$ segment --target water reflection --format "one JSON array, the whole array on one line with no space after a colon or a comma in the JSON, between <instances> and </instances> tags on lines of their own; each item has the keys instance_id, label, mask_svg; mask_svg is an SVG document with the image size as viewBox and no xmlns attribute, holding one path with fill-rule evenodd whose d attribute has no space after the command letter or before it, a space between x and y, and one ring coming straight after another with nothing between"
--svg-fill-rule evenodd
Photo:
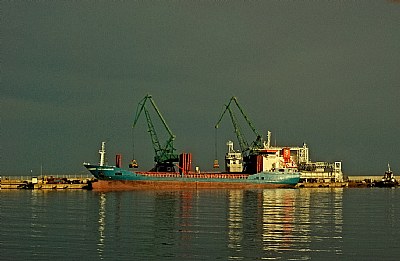
<instances>
[{"instance_id":1,"label":"water reflection","mask_svg":"<svg viewBox=\"0 0 400 261\"><path fill-rule=\"evenodd\" d=\"M140 259L157 258L186 259L237 259L241 260L256 259L278 259L307 260L313 258L338 258L343 252L343 189L280 189L258 190L199 190L130 192L109 194L99 193L98 228L98 237L97 251L100 258L112 253L122 255L118 250L133 254ZM107 196L112 196L112 200L105 200Z\"/></svg>"},{"instance_id":2,"label":"water reflection","mask_svg":"<svg viewBox=\"0 0 400 261\"><path fill-rule=\"evenodd\" d=\"M228 192L229 205L228 208L228 247L235 250L239 252L241 251L241 247L243 235L243 206L242 208L243 200L243 190L232 190Z\"/></svg>"},{"instance_id":3,"label":"water reflection","mask_svg":"<svg viewBox=\"0 0 400 261\"><path fill-rule=\"evenodd\" d=\"M295 225L294 223L295 201L295 190L268 190L263 192L263 202L262 207L263 211L262 215L263 219L263 227L262 240L264 244L262 248L266 251L281 251L289 248L293 242L293 230Z\"/></svg>"},{"instance_id":4,"label":"water reflection","mask_svg":"<svg viewBox=\"0 0 400 261\"><path fill-rule=\"evenodd\" d=\"M298 258L307 259L314 257L332 256L333 257L341 254L343 249L343 242L342 238L343 226L343 189L327 189L302 189L297 191L298 194L294 203L295 212L294 213L293 232L294 246L299 250Z\"/></svg>"},{"instance_id":5,"label":"water reflection","mask_svg":"<svg viewBox=\"0 0 400 261\"><path fill-rule=\"evenodd\" d=\"M181 191L179 194L179 199L180 203L179 210L179 222L180 231L179 229L180 235L180 240L182 240L182 242L187 248L189 244L191 239L190 234L192 231L193 224L191 223L192 221L193 199L195 195L192 191Z\"/></svg>"},{"instance_id":6,"label":"water reflection","mask_svg":"<svg viewBox=\"0 0 400 261\"><path fill-rule=\"evenodd\" d=\"M400 216L399 189L322 189L275 190L211 190L158 192L154 191L138 191L103 193L92 191L0 191L0 219L2 223L0 230L0 244L2 260L77 260L81 259L96 260L251 260L275 259L286 260L354 260L394 260L398 253L400 238L398 217Z\"/></svg>"},{"instance_id":7,"label":"water reflection","mask_svg":"<svg viewBox=\"0 0 400 261\"><path fill-rule=\"evenodd\" d=\"M242 259L252 255L256 258L271 259L290 258L294 260L300 260L309 259L313 256L317 256L321 253L329 253L334 256L342 254L343 208L342 201L343 189L328 190L324 189L308 189L306 190L283 190L243 191L229 191L228 196L228 247L236 251L230 257L230 259ZM252 253L246 251L249 247L256 250ZM258 249L262 249L262 252L257 253ZM246 234L252 236L246 238Z\"/></svg>"},{"instance_id":8,"label":"water reflection","mask_svg":"<svg viewBox=\"0 0 400 261\"><path fill-rule=\"evenodd\" d=\"M99 209L98 220L99 228L98 226L99 240L97 246L98 256L99 254L100 259L103 259L103 255L105 243L105 233L106 219L105 221L106 215L106 193L100 193L99 200Z\"/></svg>"}]
</instances>

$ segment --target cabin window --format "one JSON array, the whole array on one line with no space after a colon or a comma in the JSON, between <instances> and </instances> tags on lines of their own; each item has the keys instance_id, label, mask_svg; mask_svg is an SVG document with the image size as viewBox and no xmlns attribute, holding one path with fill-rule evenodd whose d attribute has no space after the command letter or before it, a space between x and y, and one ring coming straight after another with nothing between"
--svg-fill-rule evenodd
<instances>
[{"instance_id":1,"label":"cabin window","mask_svg":"<svg viewBox=\"0 0 400 261\"><path fill-rule=\"evenodd\" d=\"M263 181L265 177L261 177L261 178Z\"/></svg>"},{"instance_id":2,"label":"cabin window","mask_svg":"<svg viewBox=\"0 0 400 261\"><path fill-rule=\"evenodd\" d=\"M116 172L115 175L122 175L122 173L120 172Z\"/></svg>"},{"instance_id":3,"label":"cabin window","mask_svg":"<svg viewBox=\"0 0 400 261\"><path fill-rule=\"evenodd\" d=\"M284 169L279 169L279 172L284 172Z\"/></svg>"}]
</instances>

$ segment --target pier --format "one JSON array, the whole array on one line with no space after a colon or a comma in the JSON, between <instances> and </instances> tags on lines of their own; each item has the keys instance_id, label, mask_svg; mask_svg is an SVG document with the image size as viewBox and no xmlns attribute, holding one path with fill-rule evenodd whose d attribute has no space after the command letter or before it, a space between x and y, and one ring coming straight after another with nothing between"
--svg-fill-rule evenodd
<instances>
[{"instance_id":1,"label":"pier","mask_svg":"<svg viewBox=\"0 0 400 261\"><path fill-rule=\"evenodd\" d=\"M310 180L304 180L299 183L298 183L296 187L301 188L333 188L344 187L355 188L372 187L374 183L378 182L382 180L382 176L378 176L374 175L376 176L348 176L341 182L335 182L331 180L327 179L326 180L322 179L317 180L308 179Z\"/></svg>"},{"instance_id":2,"label":"pier","mask_svg":"<svg viewBox=\"0 0 400 261\"><path fill-rule=\"evenodd\" d=\"M0 190L7 189L52 189L56 190L65 189L86 189L90 183L94 178L90 175L65 175L61 176L55 175L57 176L43 176L39 177L17 176L9 176L0 178Z\"/></svg>"},{"instance_id":3,"label":"pier","mask_svg":"<svg viewBox=\"0 0 400 261\"><path fill-rule=\"evenodd\" d=\"M349 187L349 183L347 182L332 182L328 181L330 182L301 182L296 185L297 188L340 188Z\"/></svg>"},{"instance_id":4,"label":"pier","mask_svg":"<svg viewBox=\"0 0 400 261\"><path fill-rule=\"evenodd\" d=\"M382 179L382 175L378 176L348 176L348 181L349 187L371 187L372 184L381 180Z\"/></svg>"}]
</instances>

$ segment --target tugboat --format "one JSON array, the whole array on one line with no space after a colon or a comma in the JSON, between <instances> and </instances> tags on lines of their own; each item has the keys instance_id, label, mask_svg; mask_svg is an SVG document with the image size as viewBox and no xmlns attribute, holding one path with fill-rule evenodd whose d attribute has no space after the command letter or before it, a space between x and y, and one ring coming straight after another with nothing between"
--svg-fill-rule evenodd
<instances>
[{"instance_id":1,"label":"tugboat","mask_svg":"<svg viewBox=\"0 0 400 261\"><path fill-rule=\"evenodd\" d=\"M388 164L388 169L385 173L381 180L382 181L374 182L373 185L375 187L395 187L399 185L399 183L395 178L393 172L391 171L389 163Z\"/></svg>"}]
</instances>

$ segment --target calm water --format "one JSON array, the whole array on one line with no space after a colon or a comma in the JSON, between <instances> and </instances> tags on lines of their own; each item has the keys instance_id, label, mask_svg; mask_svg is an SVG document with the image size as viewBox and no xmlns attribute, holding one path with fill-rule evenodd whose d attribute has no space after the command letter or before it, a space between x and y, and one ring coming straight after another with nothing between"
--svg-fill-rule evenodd
<instances>
[{"instance_id":1,"label":"calm water","mask_svg":"<svg viewBox=\"0 0 400 261\"><path fill-rule=\"evenodd\" d=\"M400 189L325 189L314 189L224 190L172 191L138 191L101 193L92 191L0 191L0 260L79 260L268 260L400 260Z\"/></svg>"}]
</instances>

